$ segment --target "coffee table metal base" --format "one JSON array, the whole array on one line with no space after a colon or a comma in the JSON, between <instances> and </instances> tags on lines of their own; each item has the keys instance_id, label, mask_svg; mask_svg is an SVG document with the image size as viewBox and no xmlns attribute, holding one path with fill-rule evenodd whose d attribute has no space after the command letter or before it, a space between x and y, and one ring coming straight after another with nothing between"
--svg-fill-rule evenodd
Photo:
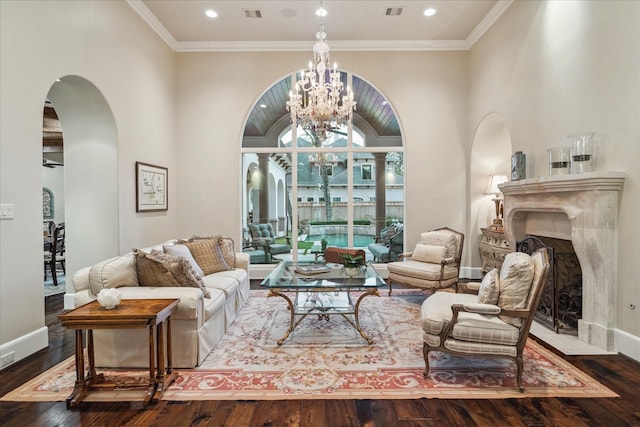
<instances>
[{"instance_id":1,"label":"coffee table metal base","mask_svg":"<svg viewBox=\"0 0 640 427\"><path fill-rule=\"evenodd\" d=\"M340 315L357 330L362 337L366 340L368 344L373 344L373 340L367 335L361 327L359 321L359 308L363 298L370 295L379 296L379 292L377 288L373 288L365 291L358 297L355 303L352 301L350 292L343 290L338 291L324 289L320 290L316 289L293 290L289 289L271 289L267 297L277 296L281 297L287 302L290 314L289 328L281 338L277 340L278 346L282 345L296 327L309 315L317 314L320 319L329 320L329 315ZM311 293L315 293L319 296L341 293L346 295L348 302L348 306L342 307L342 310L332 306L319 307L315 305L309 306L298 304L298 299L301 294ZM296 303L287 295L283 292L293 292L296 296ZM295 316L300 316L297 320ZM353 319L349 318L353 315Z\"/></svg>"}]
</instances>

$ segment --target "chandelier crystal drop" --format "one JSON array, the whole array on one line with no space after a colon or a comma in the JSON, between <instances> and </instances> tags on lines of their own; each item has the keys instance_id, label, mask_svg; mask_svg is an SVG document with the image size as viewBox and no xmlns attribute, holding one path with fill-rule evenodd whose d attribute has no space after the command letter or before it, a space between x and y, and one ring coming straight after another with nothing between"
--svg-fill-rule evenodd
<instances>
[{"instance_id":1,"label":"chandelier crystal drop","mask_svg":"<svg viewBox=\"0 0 640 427\"><path fill-rule=\"evenodd\" d=\"M314 58L309 64L309 71L301 70L300 80L296 82L295 91L290 91L289 95L290 99L287 103L287 109L291 112L291 122L299 125L304 129L313 132L320 141L324 141L328 132L347 124L352 120L352 113L355 109L356 103L352 92L349 87L343 95L343 83L335 62L332 68L329 64L329 46L327 42L323 24L316 34L316 42L313 48Z\"/></svg>"}]
</instances>

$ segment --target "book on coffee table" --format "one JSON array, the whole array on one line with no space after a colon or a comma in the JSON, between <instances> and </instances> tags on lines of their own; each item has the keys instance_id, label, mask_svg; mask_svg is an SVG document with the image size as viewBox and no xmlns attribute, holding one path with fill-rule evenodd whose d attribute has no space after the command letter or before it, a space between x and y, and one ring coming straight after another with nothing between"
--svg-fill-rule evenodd
<instances>
[{"instance_id":1,"label":"book on coffee table","mask_svg":"<svg viewBox=\"0 0 640 427\"><path fill-rule=\"evenodd\" d=\"M331 268L325 265L319 265L303 265L295 267L295 272L300 274L307 275L311 275L325 273L331 271Z\"/></svg>"}]
</instances>

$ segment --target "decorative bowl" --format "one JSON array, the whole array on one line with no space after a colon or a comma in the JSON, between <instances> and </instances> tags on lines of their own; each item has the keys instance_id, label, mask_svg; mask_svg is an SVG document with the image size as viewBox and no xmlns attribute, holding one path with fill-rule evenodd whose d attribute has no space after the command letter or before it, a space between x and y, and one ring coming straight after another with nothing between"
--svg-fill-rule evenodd
<instances>
[{"instance_id":1,"label":"decorative bowl","mask_svg":"<svg viewBox=\"0 0 640 427\"><path fill-rule=\"evenodd\" d=\"M111 288L109 289L103 289L98 293L97 298L100 305L106 309L113 309L120 303L121 299L121 295L117 288Z\"/></svg>"}]
</instances>

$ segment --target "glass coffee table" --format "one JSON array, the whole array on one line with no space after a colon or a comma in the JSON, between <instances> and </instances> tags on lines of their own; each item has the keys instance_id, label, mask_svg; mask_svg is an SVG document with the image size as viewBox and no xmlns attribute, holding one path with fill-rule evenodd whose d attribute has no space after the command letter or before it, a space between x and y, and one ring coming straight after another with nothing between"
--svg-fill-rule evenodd
<instances>
[{"instance_id":1,"label":"glass coffee table","mask_svg":"<svg viewBox=\"0 0 640 427\"><path fill-rule=\"evenodd\" d=\"M329 320L330 315L341 315L352 325L369 344L373 343L372 339L368 337L359 325L359 306L364 297L371 295L379 296L378 288L385 286L385 282L371 265L364 266L354 276L347 273L341 264L328 264L294 263L290 261L282 261L260 285L270 291L268 297L277 296L281 297L288 303L290 314L290 321L289 328L277 342L280 346L307 315L318 315L319 319ZM306 274L298 272L307 269Z\"/></svg>"}]
</instances>

